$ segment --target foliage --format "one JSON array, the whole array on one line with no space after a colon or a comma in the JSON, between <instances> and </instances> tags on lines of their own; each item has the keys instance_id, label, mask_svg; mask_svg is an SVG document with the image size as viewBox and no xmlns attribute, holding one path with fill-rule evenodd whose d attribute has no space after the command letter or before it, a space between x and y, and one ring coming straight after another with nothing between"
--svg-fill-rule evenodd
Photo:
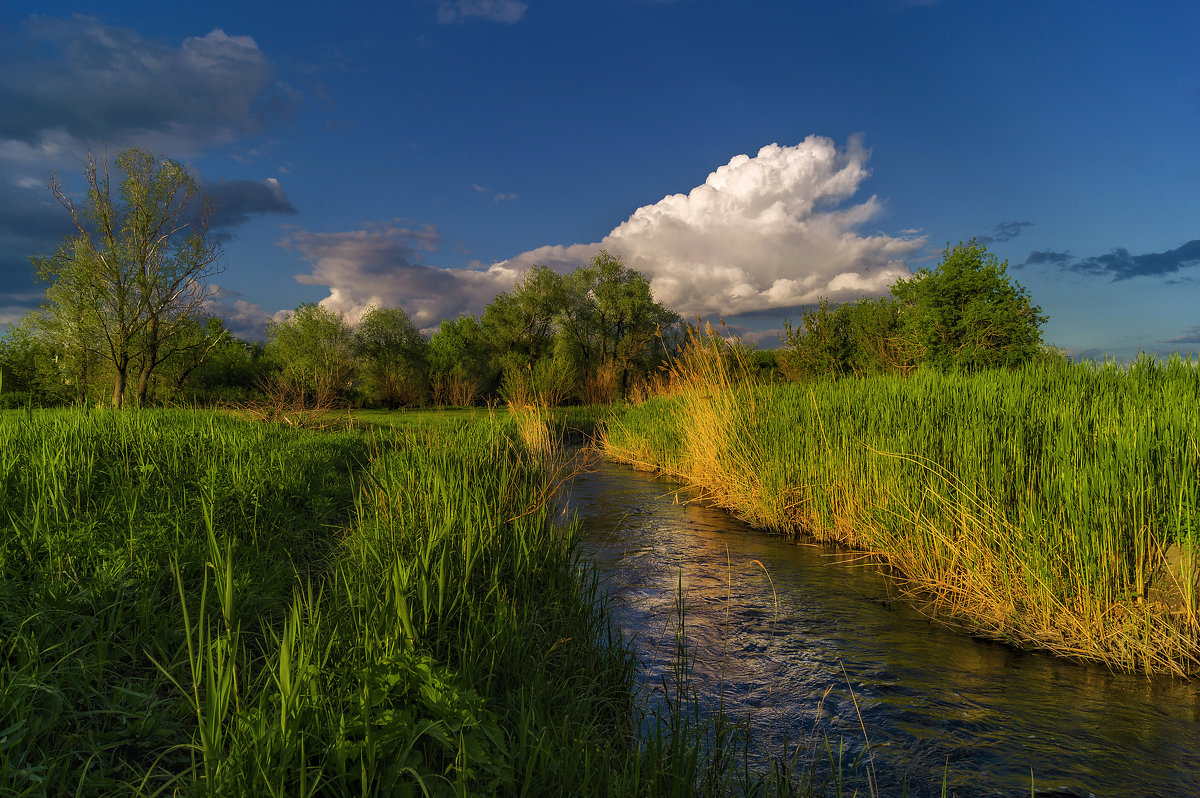
<instances>
[{"instance_id":1,"label":"foliage","mask_svg":"<svg viewBox=\"0 0 1200 798\"><path fill-rule=\"evenodd\" d=\"M10 326L8 332L0 341L0 401L6 406L46 406L64 403L72 399L78 386L72 386L70 381L59 368L58 354L49 347L43 337L38 334L32 318L27 316L21 323Z\"/></svg>"},{"instance_id":2,"label":"foliage","mask_svg":"<svg viewBox=\"0 0 1200 798\"><path fill-rule=\"evenodd\" d=\"M555 331L554 321L565 301L565 289L562 277L544 266L534 266L522 276L511 292L501 292L485 309L482 319L483 330L495 354L497 364L503 372L522 371L530 369L538 361L553 354Z\"/></svg>"},{"instance_id":3,"label":"foliage","mask_svg":"<svg viewBox=\"0 0 1200 798\"><path fill-rule=\"evenodd\" d=\"M849 305L834 305L822 297L817 306L803 310L800 327L794 327L790 320L784 320L784 332L780 339L785 346L780 358L780 368L785 377L792 380L810 379L828 376L835 378L842 376L849 371L854 346L849 327Z\"/></svg>"},{"instance_id":4,"label":"foliage","mask_svg":"<svg viewBox=\"0 0 1200 798\"><path fill-rule=\"evenodd\" d=\"M586 402L609 401L627 396L631 380L641 378L665 361L679 317L653 299L648 280L638 272L625 266L619 259L602 250L594 257L589 266L577 269L565 278L565 297L558 318L559 335L563 345L561 351L574 362L576 372L584 380L587 396L580 396Z\"/></svg>"},{"instance_id":5,"label":"foliage","mask_svg":"<svg viewBox=\"0 0 1200 798\"><path fill-rule=\"evenodd\" d=\"M491 347L486 338L482 326L476 317L465 314L454 320L443 320L429 342L430 379L434 403L442 405L470 406L483 395L494 389L496 382L496 370L492 363Z\"/></svg>"},{"instance_id":6,"label":"foliage","mask_svg":"<svg viewBox=\"0 0 1200 798\"><path fill-rule=\"evenodd\" d=\"M502 373L505 395L557 403L570 396L586 402L607 402L627 396L631 381L645 376L662 364L679 339L678 316L654 300L647 279L603 250L588 264L563 277L540 265L528 271L511 293L501 294L484 310L483 327Z\"/></svg>"},{"instance_id":7,"label":"foliage","mask_svg":"<svg viewBox=\"0 0 1200 798\"><path fill-rule=\"evenodd\" d=\"M374 401L388 408L424 405L429 399L428 374L428 343L402 309L371 307L364 315L353 335L353 349L366 392Z\"/></svg>"},{"instance_id":8,"label":"foliage","mask_svg":"<svg viewBox=\"0 0 1200 798\"><path fill-rule=\"evenodd\" d=\"M816 306L803 310L800 326L793 326L790 320L784 320L784 331L780 338L783 345L779 357L779 368L786 378L794 380L907 372L911 367L911 361L899 333L900 303L888 298L864 298L851 303L835 305L822 297Z\"/></svg>"},{"instance_id":9,"label":"foliage","mask_svg":"<svg viewBox=\"0 0 1200 798\"><path fill-rule=\"evenodd\" d=\"M975 370L1002 366L1013 367L1037 357L1041 350L1041 327L1047 319L1032 302L1028 290L1008 278L1006 262L1001 262L976 240L947 248L939 265L933 270L923 269L909 279L898 281L891 289L892 295L901 303L900 330L904 342L918 362L943 370Z\"/></svg>"},{"instance_id":10,"label":"foliage","mask_svg":"<svg viewBox=\"0 0 1200 798\"><path fill-rule=\"evenodd\" d=\"M257 397L258 389L266 376L265 347L260 343L251 343L224 332L202 361L187 360L182 362L180 370L172 372L172 386L177 391L165 397L167 401L178 398L188 404L210 406L249 401ZM204 323L209 335L216 336L224 327L219 319L209 318Z\"/></svg>"},{"instance_id":11,"label":"foliage","mask_svg":"<svg viewBox=\"0 0 1200 798\"><path fill-rule=\"evenodd\" d=\"M346 396L352 386L356 371L352 330L341 314L315 303L303 303L282 320L268 322L266 354L276 366L279 381L285 389L300 392L318 404L328 404Z\"/></svg>"},{"instance_id":12,"label":"foliage","mask_svg":"<svg viewBox=\"0 0 1200 798\"><path fill-rule=\"evenodd\" d=\"M116 166L123 176L114 197L107 162L99 164L89 155L83 173L89 189L83 207L77 206L55 175L50 182L51 191L72 218L77 231L65 239L54 252L32 258L40 279L48 284L39 326L65 355L80 364L78 380L86 385L91 357L107 365L113 381L111 403L118 408L125 402L128 378L136 373L135 401L140 404L146 401L157 368L189 351L206 350L213 340L190 336L209 296L206 280L219 272L220 249L208 238L209 209L195 180L180 163L131 148L116 157Z\"/></svg>"}]
</instances>

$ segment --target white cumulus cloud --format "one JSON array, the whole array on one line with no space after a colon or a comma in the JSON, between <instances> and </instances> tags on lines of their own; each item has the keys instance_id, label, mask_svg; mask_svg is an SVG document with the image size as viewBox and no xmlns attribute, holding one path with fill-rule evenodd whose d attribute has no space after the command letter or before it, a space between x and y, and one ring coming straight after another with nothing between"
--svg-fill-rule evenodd
<instances>
[{"instance_id":1,"label":"white cumulus cloud","mask_svg":"<svg viewBox=\"0 0 1200 798\"><path fill-rule=\"evenodd\" d=\"M650 277L656 298L685 315L735 315L790 308L827 297L836 301L885 291L897 278L909 275L903 259L924 244L922 239L856 232L881 211L881 202L874 196L856 204L847 204L869 173L865 164L869 154L857 137L841 150L828 138L811 136L795 146L767 145L754 156L737 155L687 194L676 194L641 208L599 242L568 247L543 247L520 255L501 265L520 269L539 262L564 270L587 260L603 248Z\"/></svg>"},{"instance_id":2,"label":"white cumulus cloud","mask_svg":"<svg viewBox=\"0 0 1200 798\"><path fill-rule=\"evenodd\" d=\"M508 290L523 271L538 263L564 273L586 263L603 248L648 276L657 299L684 315L721 316L780 313L826 296L835 302L884 292L896 279L910 275L903 259L923 247L924 238L859 233L862 226L879 214L882 204L874 195L858 203L850 202L867 176L867 152L857 138L841 149L829 138L812 136L793 146L767 145L754 156L738 155L710 174L702 185L640 208L599 242L538 248L480 270L437 268L424 263L424 253L436 252L442 241L433 227L413 228L397 222L377 224L361 230L335 233L296 232L281 244L297 251L312 264L312 272L296 277L305 284L327 286L331 292L321 303L356 320L369 305L401 306L426 330L462 312L478 313L499 291Z\"/></svg>"}]
</instances>

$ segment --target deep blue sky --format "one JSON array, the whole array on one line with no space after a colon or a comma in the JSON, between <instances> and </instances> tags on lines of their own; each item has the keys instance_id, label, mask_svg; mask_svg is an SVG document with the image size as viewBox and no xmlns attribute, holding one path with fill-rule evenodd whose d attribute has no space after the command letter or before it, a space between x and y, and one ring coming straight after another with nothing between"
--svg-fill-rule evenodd
<instances>
[{"instance_id":1,"label":"deep blue sky","mask_svg":"<svg viewBox=\"0 0 1200 798\"><path fill-rule=\"evenodd\" d=\"M1131 356L1138 351L1200 351L1200 3L890 0L734 3L693 0L418 0L375 4L118 2L106 4L8 1L0 12L0 322L14 321L39 299L26 259L60 239L66 218L44 187L51 172L77 177L82 153L139 145L183 161L203 178L220 207L226 257L218 308L246 335L278 311L318 299L353 316L371 302L402 305L426 328L448 313L474 312L532 262L568 269L603 246L649 274L660 297L684 312L720 316L765 338L805 301L881 293L898 275L933 264L945 244L982 236L1050 316L1046 338L1076 354Z\"/></svg>"}]
</instances>

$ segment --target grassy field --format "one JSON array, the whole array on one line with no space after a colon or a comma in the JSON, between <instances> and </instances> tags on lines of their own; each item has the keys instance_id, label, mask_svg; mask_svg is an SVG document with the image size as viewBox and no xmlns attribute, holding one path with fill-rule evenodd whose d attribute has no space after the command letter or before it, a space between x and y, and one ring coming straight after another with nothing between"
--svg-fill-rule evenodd
<instances>
[{"instance_id":1,"label":"grassy field","mask_svg":"<svg viewBox=\"0 0 1200 798\"><path fill-rule=\"evenodd\" d=\"M762 527L864 549L893 567L914 592L914 598L980 634L1128 669L1194 675L1200 671L1200 615L1197 607L1200 545L1200 370L1185 361L1142 360L1130 367L1071 365L965 375L922 372L909 378L877 378L762 386L746 380L718 342L699 340L681 361L656 396L628 409L609 428L604 448L610 457L675 475L699 487L708 498Z\"/></svg>"},{"instance_id":2,"label":"grassy field","mask_svg":"<svg viewBox=\"0 0 1200 798\"><path fill-rule=\"evenodd\" d=\"M731 784L728 759L713 753L689 699L640 705L633 692L635 663L615 634L594 583L576 559L572 530L552 522L552 468L523 443L512 418L502 423L464 413L374 420L356 430L313 432L197 411L60 410L0 412L0 515L8 532L0 539L0 795L210 795L231 796L515 794L684 795L697 788L720 794Z\"/></svg>"}]
</instances>

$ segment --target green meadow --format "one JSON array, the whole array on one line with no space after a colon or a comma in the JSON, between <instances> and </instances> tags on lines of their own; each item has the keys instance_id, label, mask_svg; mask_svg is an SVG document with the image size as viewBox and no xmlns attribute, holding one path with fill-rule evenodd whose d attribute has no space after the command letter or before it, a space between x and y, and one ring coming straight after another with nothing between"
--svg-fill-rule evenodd
<instances>
[{"instance_id":1,"label":"green meadow","mask_svg":"<svg viewBox=\"0 0 1200 798\"><path fill-rule=\"evenodd\" d=\"M690 794L698 784L726 784L684 697L661 710L636 697L634 657L614 632L595 583L578 561L572 527L557 524L550 493L561 473L528 448L507 415L459 413L393 416L349 429L315 432L204 411L73 410L0 412L0 513L9 532L0 540L0 795L387 795Z\"/></svg>"},{"instance_id":2,"label":"green meadow","mask_svg":"<svg viewBox=\"0 0 1200 798\"><path fill-rule=\"evenodd\" d=\"M727 347L711 338L696 340L650 398L632 406L609 426L604 447L608 456L675 475L698 487L705 497L761 527L863 550L891 568L920 604L977 634L1130 670L1191 675L1200 671L1200 561L1200 369L1188 361L1144 358L1129 366L1034 362L1021 368L964 374L921 370L909 377L885 376L764 384L748 379Z\"/></svg>"}]
</instances>

